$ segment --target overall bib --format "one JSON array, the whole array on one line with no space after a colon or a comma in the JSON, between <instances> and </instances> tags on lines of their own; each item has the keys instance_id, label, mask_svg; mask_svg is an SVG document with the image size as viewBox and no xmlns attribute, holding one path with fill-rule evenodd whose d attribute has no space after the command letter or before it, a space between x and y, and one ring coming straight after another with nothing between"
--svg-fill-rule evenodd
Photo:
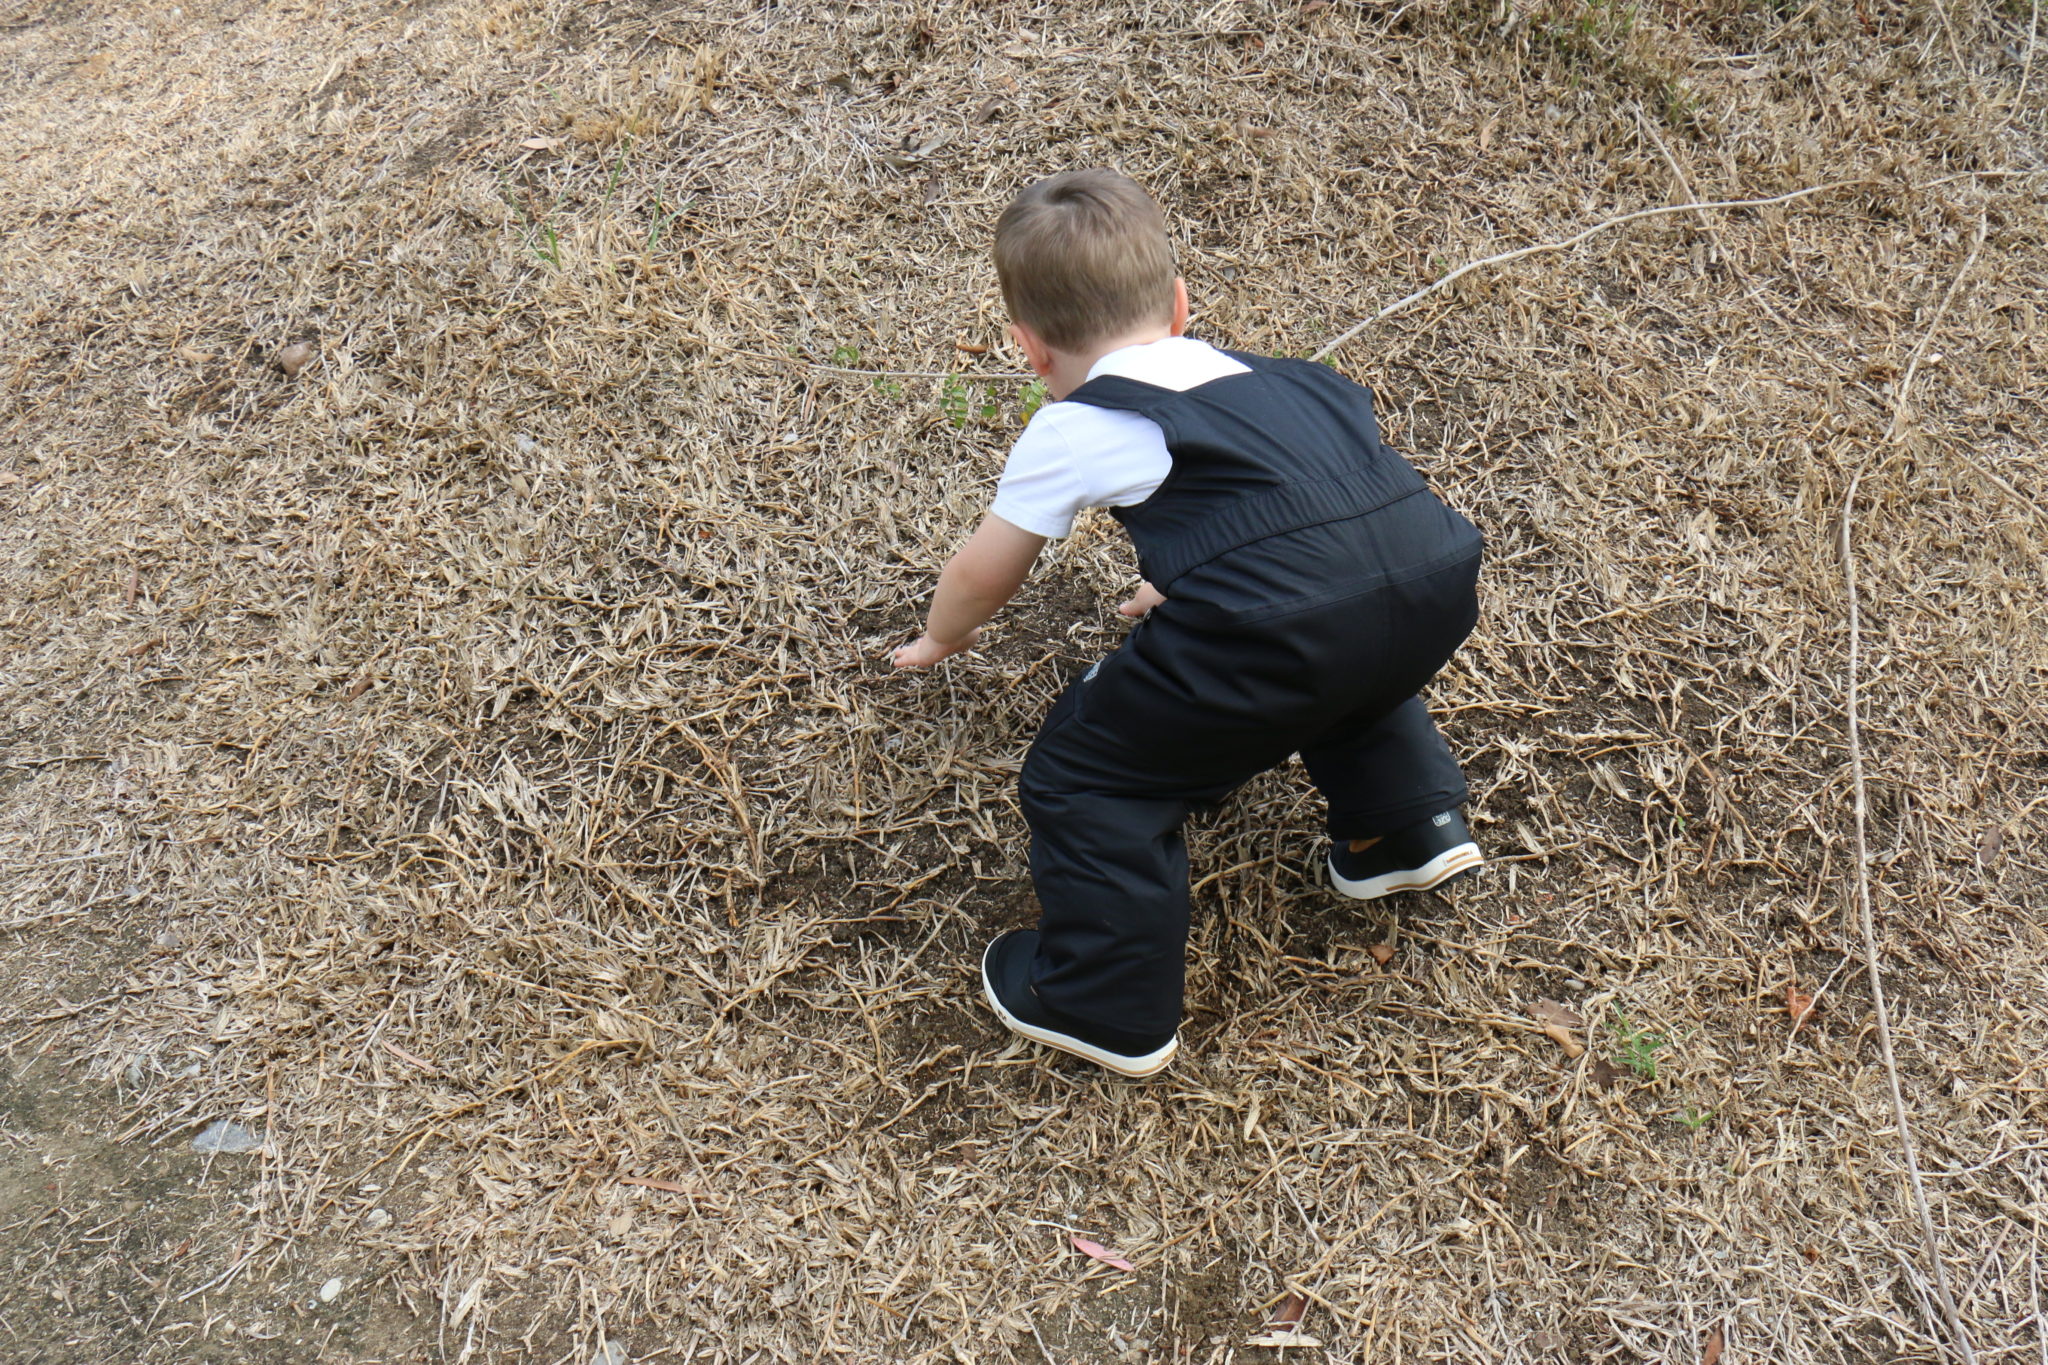
<instances>
[{"instance_id":1,"label":"overall bib","mask_svg":"<svg viewBox=\"0 0 2048 1365\"><path fill-rule=\"evenodd\" d=\"M1111 510L1131 534L1145 578L1167 596L1112 654L1092 667L1055 704L1022 767L1019 796L1031 831L1030 868L1043 915L1031 984L1044 1005L1140 1052L1161 1044L1179 1024L1189 908L1182 824L1191 807L1209 804L1298 751L1328 806L1328 831L1333 839L1372 838L1463 804L1468 792L1459 769L1417 695L1476 624L1480 532L1437 499L1409 463L1380 442L1370 391L1321 365L1230 353L1251 369L1179 392L1114 375L1089 380L1065 400L1137 413L1160 426L1173 463L1169 476L1143 504Z\"/></svg>"}]
</instances>

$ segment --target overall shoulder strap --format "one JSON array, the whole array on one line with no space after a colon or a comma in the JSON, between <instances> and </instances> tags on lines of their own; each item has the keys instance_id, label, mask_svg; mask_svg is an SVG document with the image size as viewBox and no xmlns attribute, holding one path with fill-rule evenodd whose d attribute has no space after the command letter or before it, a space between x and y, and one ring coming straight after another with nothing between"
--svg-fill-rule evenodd
<instances>
[{"instance_id":1,"label":"overall shoulder strap","mask_svg":"<svg viewBox=\"0 0 2048 1365\"><path fill-rule=\"evenodd\" d=\"M1179 397L1179 391L1117 375L1103 375L1087 381L1070 393L1062 401L1082 403L1094 407L1132 412L1149 417L1153 410Z\"/></svg>"},{"instance_id":2,"label":"overall shoulder strap","mask_svg":"<svg viewBox=\"0 0 2048 1365\"><path fill-rule=\"evenodd\" d=\"M1085 382L1063 400L1149 415L1147 410L1207 386L1200 385L1188 390L1171 389L1119 375L1101 375ZM1255 353L1232 350L1218 347L1218 351L1256 373L1267 373L1283 368L1289 362Z\"/></svg>"}]
</instances>

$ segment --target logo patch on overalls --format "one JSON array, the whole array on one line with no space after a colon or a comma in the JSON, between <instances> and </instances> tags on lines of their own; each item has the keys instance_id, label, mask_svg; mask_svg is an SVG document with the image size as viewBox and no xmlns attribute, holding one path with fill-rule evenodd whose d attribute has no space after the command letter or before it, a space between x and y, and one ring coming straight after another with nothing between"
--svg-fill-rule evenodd
<instances>
[{"instance_id":1,"label":"logo patch on overalls","mask_svg":"<svg viewBox=\"0 0 2048 1365\"><path fill-rule=\"evenodd\" d=\"M1437 827L1442 827L1447 825L1451 822L1452 816L1450 812L1443 812L1438 814L1432 818L1432 824Z\"/></svg>"}]
</instances>

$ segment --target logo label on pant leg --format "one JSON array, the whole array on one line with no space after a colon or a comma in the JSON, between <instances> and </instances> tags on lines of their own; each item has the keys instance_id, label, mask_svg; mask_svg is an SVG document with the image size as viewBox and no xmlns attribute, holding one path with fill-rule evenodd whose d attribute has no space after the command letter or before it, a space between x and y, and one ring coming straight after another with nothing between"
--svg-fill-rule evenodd
<instances>
[{"instance_id":1,"label":"logo label on pant leg","mask_svg":"<svg viewBox=\"0 0 2048 1365\"><path fill-rule=\"evenodd\" d=\"M1432 824L1437 827L1447 826L1452 821L1452 815L1449 811L1438 814L1432 818Z\"/></svg>"}]
</instances>

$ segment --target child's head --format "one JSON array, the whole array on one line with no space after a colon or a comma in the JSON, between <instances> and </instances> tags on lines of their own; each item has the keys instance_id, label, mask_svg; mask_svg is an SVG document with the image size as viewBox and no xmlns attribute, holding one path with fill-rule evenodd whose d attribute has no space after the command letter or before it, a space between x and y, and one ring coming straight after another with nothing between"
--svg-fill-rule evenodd
<instances>
[{"instance_id":1,"label":"child's head","mask_svg":"<svg viewBox=\"0 0 2048 1365\"><path fill-rule=\"evenodd\" d=\"M1136 182L1112 170L1095 169L1065 172L1037 181L1021 191L997 220L993 259L1010 316L1045 345L1067 353L1081 352L1093 342L1122 337L1153 325L1177 329L1179 289L1164 218L1158 206Z\"/></svg>"}]
</instances>

